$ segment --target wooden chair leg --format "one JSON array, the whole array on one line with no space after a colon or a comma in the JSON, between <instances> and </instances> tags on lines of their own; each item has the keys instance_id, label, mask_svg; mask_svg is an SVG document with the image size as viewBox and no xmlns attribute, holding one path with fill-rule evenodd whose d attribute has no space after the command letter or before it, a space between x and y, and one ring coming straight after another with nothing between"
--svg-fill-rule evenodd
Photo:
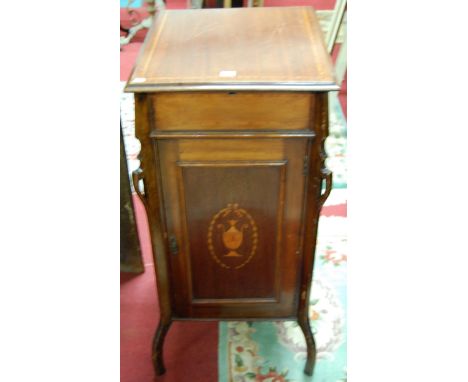
<instances>
[{"instance_id":1,"label":"wooden chair leg","mask_svg":"<svg viewBox=\"0 0 468 382\"><path fill-rule=\"evenodd\" d=\"M159 324L157 329L153 340L152 351L152 359L154 368L156 375L161 375L165 373L165 369L163 357L163 347L165 338L171 324L171 321L166 321L160 320Z\"/></svg>"},{"instance_id":2,"label":"wooden chair leg","mask_svg":"<svg viewBox=\"0 0 468 382\"><path fill-rule=\"evenodd\" d=\"M316 356L316 347L314 338L311 329L309 319L306 312L305 317L301 317L298 319L298 323L302 330L306 341L307 349L307 359L304 371L304 373L310 376L313 374L315 364Z\"/></svg>"}]
</instances>

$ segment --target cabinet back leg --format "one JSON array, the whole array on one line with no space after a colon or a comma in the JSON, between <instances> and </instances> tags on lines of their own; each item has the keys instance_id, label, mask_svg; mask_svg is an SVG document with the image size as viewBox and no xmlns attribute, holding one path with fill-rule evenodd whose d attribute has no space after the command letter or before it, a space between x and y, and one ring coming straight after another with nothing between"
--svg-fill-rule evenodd
<instances>
[{"instance_id":1,"label":"cabinet back leg","mask_svg":"<svg viewBox=\"0 0 468 382\"><path fill-rule=\"evenodd\" d=\"M309 319L307 313L302 317L298 318L298 323L302 330L306 341L307 349L307 359L304 371L304 373L310 376L313 374L315 364L316 356L316 347L314 338L311 329Z\"/></svg>"},{"instance_id":2,"label":"cabinet back leg","mask_svg":"<svg viewBox=\"0 0 468 382\"><path fill-rule=\"evenodd\" d=\"M163 347L165 338L171 324L171 321L166 321L160 320L159 324L157 329L153 340L152 351L152 359L154 368L156 375L161 375L165 373L165 369L163 357Z\"/></svg>"}]
</instances>

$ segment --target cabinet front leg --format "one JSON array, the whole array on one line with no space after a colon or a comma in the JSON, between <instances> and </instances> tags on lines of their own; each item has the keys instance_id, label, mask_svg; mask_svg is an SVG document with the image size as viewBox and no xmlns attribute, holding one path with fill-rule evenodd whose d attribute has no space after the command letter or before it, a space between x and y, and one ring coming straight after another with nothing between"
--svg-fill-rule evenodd
<instances>
[{"instance_id":1,"label":"cabinet front leg","mask_svg":"<svg viewBox=\"0 0 468 382\"><path fill-rule=\"evenodd\" d=\"M316 347L314 338L312 333L308 316L307 311L304 317L299 317L298 323L302 330L306 341L307 349L307 359L304 371L304 373L310 376L313 374L315 364L316 356Z\"/></svg>"},{"instance_id":2,"label":"cabinet front leg","mask_svg":"<svg viewBox=\"0 0 468 382\"><path fill-rule=\"evenodd\" d=\"M163 357L163 347L165 338L168 331L172 322L170 321L165 321L161 319L160 321L153 340L152 353L152 359L154 368L156 375L161 375L165 373L165 369Z\"/></svg>"}]
</instances>

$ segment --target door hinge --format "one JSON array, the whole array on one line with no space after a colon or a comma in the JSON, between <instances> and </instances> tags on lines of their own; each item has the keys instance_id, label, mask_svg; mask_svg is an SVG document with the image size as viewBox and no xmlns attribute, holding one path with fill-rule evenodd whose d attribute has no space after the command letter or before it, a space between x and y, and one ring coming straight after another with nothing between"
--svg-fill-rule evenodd
<instances>
[{"instance_id":1,"label":"door hinge","mask_svg":"<svg viewBox=\"0 0 468 382\"><path fill-rule=\"evenodd\" d=\"M309 157L307 154L304 158L303 171L303 175L306 176L308 175L309 171Z\"/></svg>"}]
</instances>

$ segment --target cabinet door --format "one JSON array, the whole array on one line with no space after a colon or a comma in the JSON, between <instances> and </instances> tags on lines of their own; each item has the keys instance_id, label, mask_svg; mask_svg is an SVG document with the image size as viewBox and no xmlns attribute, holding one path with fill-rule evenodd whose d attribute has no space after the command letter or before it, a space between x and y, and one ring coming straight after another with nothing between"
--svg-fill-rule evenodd
<instances>
[{"instance_id":1,"label":"cabinet door","mask_svg":"<svg viewBox=\"0 0 468 382\"><path fill-rule=\"evenodd\" d=\"M299 270L301 261L301 224L304 194L304 181L303 168L308 142L307 138L243 139L212 139L167 139L155 140L156 149L159 153L159 159L163 193L166 237L168 242L172 300L175 316L179 318L239 318L294 317L296 313Z\"/></svg>"}]
</instances>

